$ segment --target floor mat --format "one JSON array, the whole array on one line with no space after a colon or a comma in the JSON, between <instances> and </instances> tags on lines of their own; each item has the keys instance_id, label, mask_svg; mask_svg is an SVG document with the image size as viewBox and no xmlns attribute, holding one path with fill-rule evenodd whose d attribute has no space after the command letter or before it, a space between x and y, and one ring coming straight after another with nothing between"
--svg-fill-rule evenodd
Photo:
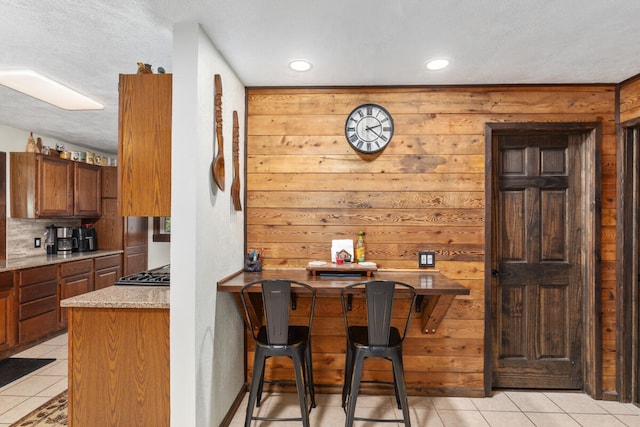
<instances>
[{"instance_id":1,"label":"floor mat","mask_svg":"<svg viewBox=\"0 0 640 427\"><path fill-rule=\"evenodd\" d=\"M0 388L56 360L53 358L9 358L0 360Z\"/></svg>"},{"instance_id":2,"label":"floor mat","mask_svg":"<svg viewBox=\"0 0 640 427\"><path fill-rule=\"evenodd\" d=\"M55 397L18 421L9 427L38 427L40 426L53 427L68 426L68 394L66 390L64 392Z\"/></svg>"}]
</instances>

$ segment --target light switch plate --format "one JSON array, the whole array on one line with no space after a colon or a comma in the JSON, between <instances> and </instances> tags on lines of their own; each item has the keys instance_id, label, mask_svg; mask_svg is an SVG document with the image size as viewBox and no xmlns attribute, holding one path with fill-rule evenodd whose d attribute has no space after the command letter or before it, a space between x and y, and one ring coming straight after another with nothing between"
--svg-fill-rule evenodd
<instances>
[{"instance_id":1,"label":"light switch plate","mask_svg":"<svg viewBox=\"0 0 640 427\"><path fill-rule=\"evenodd\" d=\"M435 267L435 252L425 251L420 251L419 253L418 260L418 264L420 268L431 267Z\"/></svg>"},{"instance_id":2,"label":"light switch plate","mask_svg":"<svg viewBox=\"0 0 640 427\"><path fill-rule=\"evenodd\" d=\"M40 248L41 246L41 239L40 237L36 237L35 239L34 237L34 248Z\"/></svg>"}]
</instances>

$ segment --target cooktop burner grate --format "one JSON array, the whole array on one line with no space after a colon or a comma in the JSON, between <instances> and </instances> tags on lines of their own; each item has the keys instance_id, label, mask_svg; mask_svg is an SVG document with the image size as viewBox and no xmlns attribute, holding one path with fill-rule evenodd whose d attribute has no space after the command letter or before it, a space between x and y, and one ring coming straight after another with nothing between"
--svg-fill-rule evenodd
<instances>
[{"instance_id":1,"label":"cooktop burner grate","mask_svg":"<svg viewBox=\"0 0 640 427\"><path fill-rule=\"evenodd\" d=\"M143 272L123 277L114 283L117 285L137 285L135 286L143 285L162 286L166 286L170 285L170 274L162 272Z\"/></svg>"}]
</instances>

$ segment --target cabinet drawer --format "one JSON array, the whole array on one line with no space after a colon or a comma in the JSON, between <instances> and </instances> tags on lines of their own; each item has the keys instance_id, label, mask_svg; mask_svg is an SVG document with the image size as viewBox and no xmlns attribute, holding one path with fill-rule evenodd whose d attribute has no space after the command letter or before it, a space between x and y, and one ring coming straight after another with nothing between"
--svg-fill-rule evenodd
<instances>
[{"instance_id":1,"label":"cabinet drawer","mask_svg":"<svg viewBox=\"0 0 640 427\"><path fill-rule=\"evenodd\" d=\"M40 338L57 329L57 314L55 310L53 310L38 316L22 321L18 322L19 338L19 343L25 343Z\"/></svg>"},{"instance_id":2,"label":"cabinet drawer","mask_svg":"<svg viewBox=\"0 0 640 427\"><path fill-rule=\"evenodd\" d=\"M95 258L95 271L100 270L106 268L120 266L121 262L121 254L115 254L117 255L103 256L105 257Z\"/></svg>"},{"instance_id":3,"label":"cabinet drawer","mask_svg":"<svg viewBox=\"0 0 640 427\"><path fill-rule=\"evenodd\" d=\"M29 302L35 300L51 296L57 296L57 280L49 280L51 281L39 283L27 286L19 286L19 300L20 304Z\"/></svg>"},{"instance_id":4,"label":"cabinet drawer","mask_svg":"<svg viewBox=\"0 0 640 427\"><path fill-rule=\"evenodd\" d=\"M4 272L0 273L0 292L9 290L13 289L14 283L13 276L13 272L9 271L8 272Z\"/></svg>"},{"instance_id":5,"label":"cabinet drawer","mask_svg":"<svg viewBox=\"0 0 640 427\"><path fill-rule=\"evenodd\" d=\"M41 299L27 303L19 305L19 320L23 320L28 319L32 317L40 315L50 311L56 312L57 301L57 297L58 296L54 295L49 297Z\"/></svg>"},{"instance_id":6,"label":"cabinet drawer","mask_svg":"<svg viewBox=\"0 0 640 427\"><path fill-rule=\"evenodd\" d=\"M51 266L46 266L34 268L30 269L20 270L20 286L28 285L40 282L51 280L55 280L57 277L57 265L49 265Z\"/></svg>"},{"instance_id":7,"label":"cabinet drawer","mask_svg":"<svg viewBox=\"0 0 640 427\"><path fill-rule=\"evenodd\" d=\"M90 259L78 261L65 263L61 264L61 277L67 277L85 273L91 272L93 268L93 261L94 260Z\"/></svg>"}]
</instances>

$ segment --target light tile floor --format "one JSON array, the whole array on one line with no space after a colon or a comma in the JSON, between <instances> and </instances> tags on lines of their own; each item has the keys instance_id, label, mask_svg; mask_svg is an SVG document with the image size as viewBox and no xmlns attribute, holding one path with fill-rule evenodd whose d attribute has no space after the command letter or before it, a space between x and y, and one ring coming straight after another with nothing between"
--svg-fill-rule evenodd
<instances>
[{"instance_id":1,"label":"light tile floor","mask_svg":"<svg viewBox=\"0 0 640 427\"><path fill-rule=\"evenodd\" d=\"M519 427L523 426L553 427L576 426L593 427L640 426L640 409L634 405L607 401L596 401L581 393L506 391L495 393L492 398L426 397L410 396L409 401L412 426L417 427ZM0 389L0 427L7 427L48 400L67 388L68 350L66 333L16 355L16 357L55 357L56 361ZM311 413L311 427L331 427L344 425L345 418L339 395L320 394L316 396L317 406ZM256 410L256 414L284 417L299 417L297 398L295 394L276 394L264 393L262 406ZM392 396L373 396L361 395L358 399L357 416L390 417L401 418ZM231 427L243 426L246 407L246 396L232 421ZM254 421L252 427L281 426L299 426L301 422L278 422ZM395 423L379 423L356 421L355 427L395 426Z\"/></svg>"},{"instance_id":2,"label":"light tile floor","mask_svg":"<svg viewBox=\"0 0 640 427\"><path fill-rule=\"evenodd\" d=\"M46 402L50 399L68 388L68 337L66 333L15 355L13 357L55 358L56 360L34 372L0 388L0 427L7 427Z\"/></svg>"}]
</instances>

